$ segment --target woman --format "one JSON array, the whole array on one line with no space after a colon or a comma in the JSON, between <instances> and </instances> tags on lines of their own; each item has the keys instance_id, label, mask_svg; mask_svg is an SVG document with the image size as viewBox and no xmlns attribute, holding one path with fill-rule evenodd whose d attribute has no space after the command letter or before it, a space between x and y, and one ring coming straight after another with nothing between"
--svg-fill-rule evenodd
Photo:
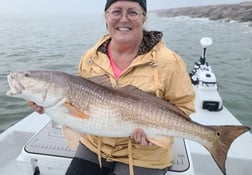
<instances>
[{"instance_id":1,"label":"woman","mask_svg":"<svg viewBox=\"0 0 252 175\"><path fill-rule=\"evenodd\" d=\"M107 29L109 34L104 36L96 45L85 53L81 59L79 67L78 74L83 77L92 77L104 75L108 75L114 88L119 88L128 85L132 85L144 91L154 94L159 97L166 99L178 107L188 115L194 112L194 92L184 63L180 57L175 53L167 48L162 41L162 33L155 31L148 32L144 30L144 24L146 20L146 0L107 0L105 7L105 16ZM173 139L167 137L166 143L171 147L166 149L153 145L146 139L146 134L139 128L132 132L131 138L109 138L86 135L82 136L76 154L71 163L66 173L68 175L78 174L97 175L106 175L110 174L119 175L126 175L130 174L141 175L164 175L169 167L172 165L172 147ZM29 105L33 107L36 111L42 113L43 109L30 101Z\"/></svg>"}]
</instances>

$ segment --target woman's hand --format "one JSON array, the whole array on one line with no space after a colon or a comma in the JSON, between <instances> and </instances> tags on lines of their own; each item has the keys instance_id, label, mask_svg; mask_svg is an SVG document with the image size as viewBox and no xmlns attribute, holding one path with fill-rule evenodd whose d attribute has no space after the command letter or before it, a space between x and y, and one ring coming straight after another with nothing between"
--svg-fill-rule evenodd
<instances>
[{"instance_id":1,"label":"woman's hand","mask_svg":"<svg viewBox=\"0 0 252 175\"><path fill-rule=\"evenodd\" d=\"M131 134L130 138L134 140L135 142L140 144L144 146L151 146L152 144L153 143L149 142L145 133L143 130L144 129L138 128L137 129L136 128L132 134Z\"/></svg>"},{"instance_id":2,"label":"woman's hand","mask_svg":"<svg viewBox=\"0 0 252 175\"><path fill-rule=\"evenodd\" d=\"M42 107L31 101L28 101L27 104L29 106L35 111L39 113L39 114L43 114L44 112L44 111L43 107Z\"/></svg>"}]
</instances>

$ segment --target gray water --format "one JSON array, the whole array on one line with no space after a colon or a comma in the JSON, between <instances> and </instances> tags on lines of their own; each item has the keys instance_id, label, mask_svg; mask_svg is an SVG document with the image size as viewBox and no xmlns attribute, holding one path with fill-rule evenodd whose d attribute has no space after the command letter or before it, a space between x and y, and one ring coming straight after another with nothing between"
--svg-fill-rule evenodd
<instances>
[{"instance_id":1,"label":"gray water","mask_svg":"<svg viewBox=\"0 0 252 175\"><path fill-rule=\"evenodd\" d=\"M6 76L11 70L26 70L35 69L58 70L76 74L79 60L84 51L93 46L102 35L106 33L105 22L102 15L70 16L11 16L1 15L0 18L0 132L23 118L32 111L23 100L8 97L4 95L8 88ZM214 41L213 46L208 49L207 54L208 61L216 74L219 87L219 91L224 101L224 105L244 124L252 127L252 95L251 91L252 83L252 28L244 24L234 22L228 23L208 21L207 19L192 19L187 17L165 18L150 16L146 25L146 29L163 31L164 35L164 40L169 48L177 52L184 59L188 66L188 72L192 69L194 62L198 60L201 54L201 48L198 42L202 36L210 36Z\"/></svg>"}]
</instances>

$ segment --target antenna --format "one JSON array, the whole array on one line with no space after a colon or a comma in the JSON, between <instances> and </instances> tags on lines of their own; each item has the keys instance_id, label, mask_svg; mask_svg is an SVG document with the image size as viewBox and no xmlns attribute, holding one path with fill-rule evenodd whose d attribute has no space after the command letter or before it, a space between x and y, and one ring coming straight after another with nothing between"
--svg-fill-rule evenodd
<instances>
[{"instance_id":1,"label":"antenna","mask_svg":"<svg viewBox=\"0 0 252 175\"><path fill-rule=\"evenodd\" d=\"M211 46L213 42L213 40L209 37L203 37L202 39L201 37L200 43L203 49L201 58L200 59L201 64L204 65L206 62L206 51L207 47Z\"/></svg>"}]
</instances>

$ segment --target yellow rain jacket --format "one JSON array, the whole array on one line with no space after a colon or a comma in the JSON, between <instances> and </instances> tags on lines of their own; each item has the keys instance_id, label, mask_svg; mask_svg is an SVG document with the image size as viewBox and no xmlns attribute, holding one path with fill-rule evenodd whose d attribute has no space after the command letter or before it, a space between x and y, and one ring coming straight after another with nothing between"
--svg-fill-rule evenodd
<instances>
[{"instance_id":1,"label":"yellow rain jacket","mask_svg":"<svg viewBox=\"0 0 252 175\"><path fill-rule=\"evenodd\" d=\"M194 111L194 99L195 95L186 68L186 66L182 59L175 53L166 47L165 44L161 41L162 33L160 32L148 32L144 31L144 37L140 51L134 60L118 79L114 78L113 73L108 56L106 51L107 47L106 43L110 41L109 35L105 35L96 45L84 54L80 61L78 73L81 76L85 78L103 75L105 74L109 76L113 87L118 88L128 85L132 85L142 90L168 100L189 115ZM173 156L172 155L173 151L172 147L173 139L168 136L167 141L171 146L168 150L155 145L151 146L142 146L139 144L135 143L128 138L112 138L98 137L89 135L85 135L81 138L81 142L89 149L108 161L117 161L142 167L154 168L161 169L169 167L172 165ZM149 45L146 49L146 44Z\"/></svg>"}]
</instances>

